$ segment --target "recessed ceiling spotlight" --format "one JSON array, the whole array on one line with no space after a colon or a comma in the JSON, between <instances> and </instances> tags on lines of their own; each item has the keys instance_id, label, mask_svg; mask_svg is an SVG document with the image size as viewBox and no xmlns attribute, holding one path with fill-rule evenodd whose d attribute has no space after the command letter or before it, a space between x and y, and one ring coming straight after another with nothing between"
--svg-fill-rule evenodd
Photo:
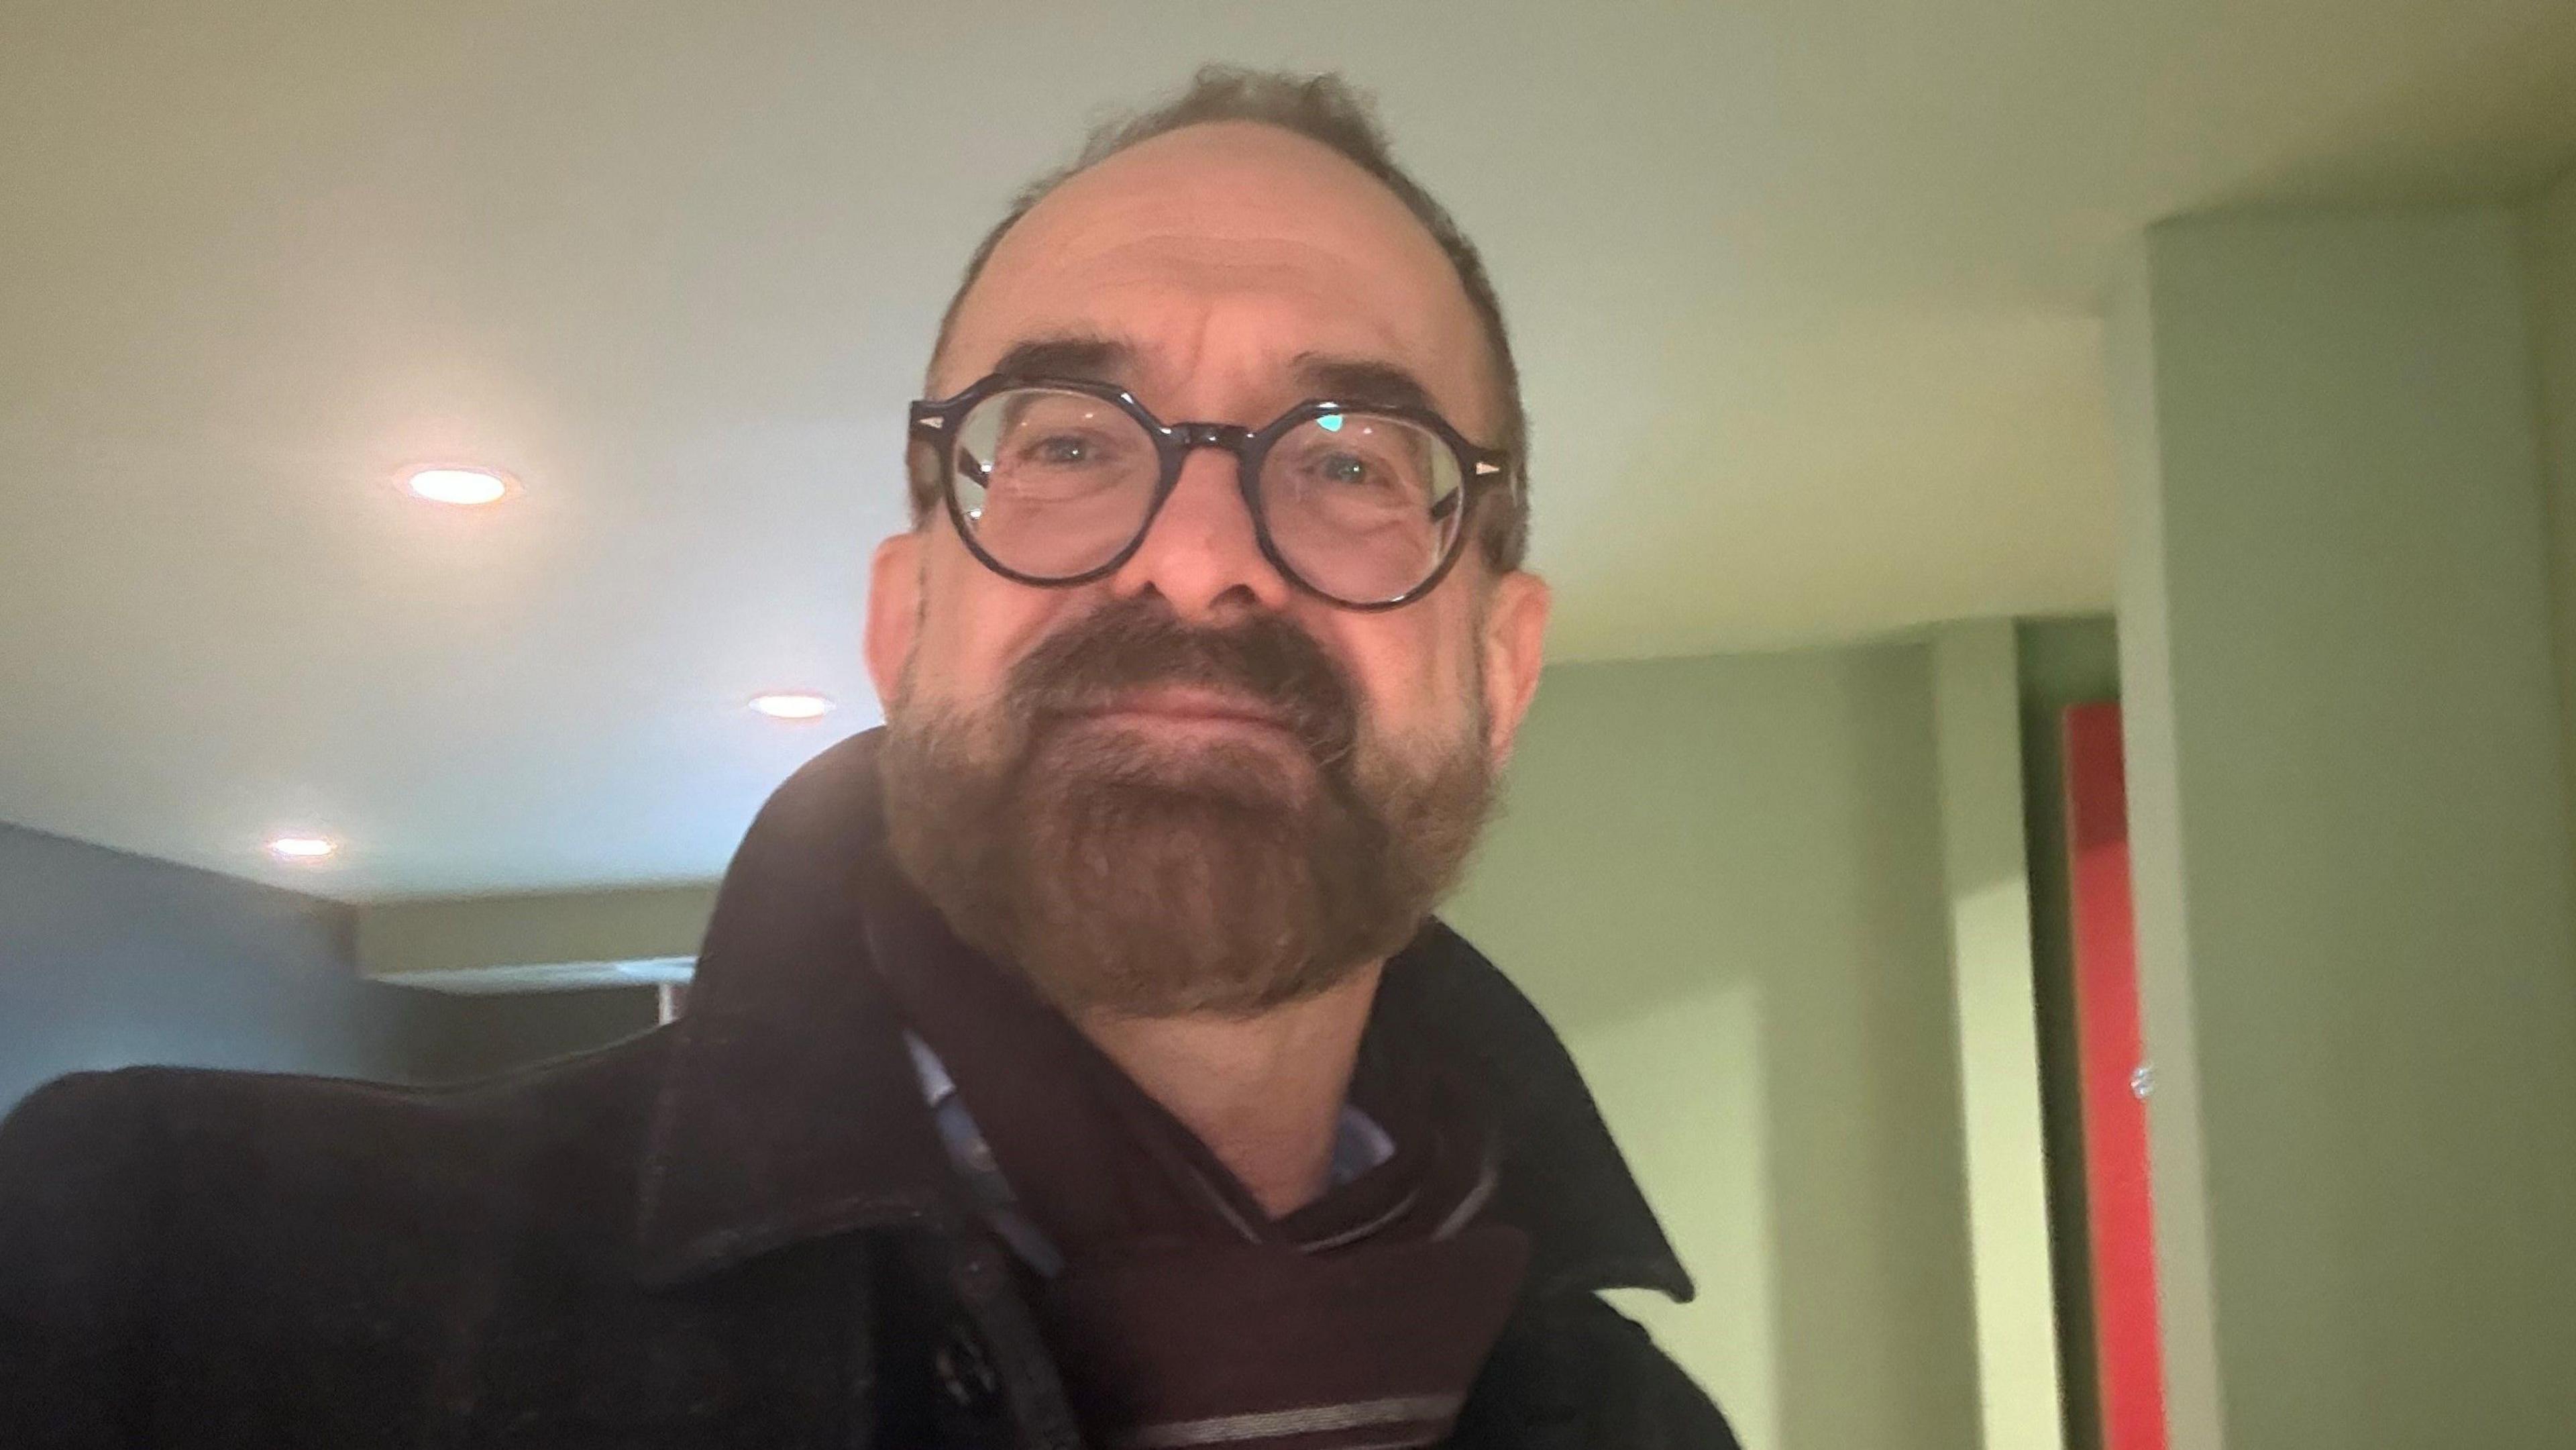
<instances>
[{"instance_id":1,"label":"recessed ceiling spotlight","mask_svg":"<svg viewBox=\"0 0 2576 1450\"><path fill-rule=\"evenodd\" d=\"M751 709L766 716L777 719L799 721L816 719L834 709L834 701L820 694L805 692L778 692L757 695L748 702Z\"/></svg>"},{"instance_id":2,"label":"recessed ceiling spotlight","mask_svg":"<svg viewBox=\"0 0 2576 1450\"><path fill-rule=\"evenodd\" d=\"M431 502L461 506L478 506L496 502L510 492L512 485L507 476L495 470L473 467L440 465L413 469L402 478L402 487L412 495Z\"/></svg>"},{"instance_id":3,"label":"recessed ceiling spotlight","mask_svg":"<svg viewBox=\"0 0 2576 1450\"><path fill-rule=\"evenodd\" d=\"M335 854L339 843L325 837L288 835L272 838L267 843L267 849L272 856L280 861L301 864L321 861Z\"/></svg>"}]
</instances>

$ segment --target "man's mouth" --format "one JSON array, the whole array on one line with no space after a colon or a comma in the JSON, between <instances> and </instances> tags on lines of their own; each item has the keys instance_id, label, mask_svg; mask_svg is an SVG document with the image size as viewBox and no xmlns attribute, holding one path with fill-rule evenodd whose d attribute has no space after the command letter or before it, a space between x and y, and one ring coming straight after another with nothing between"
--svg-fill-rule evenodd
<instances>
[{"instance_id":1,"label":"man's mouth","mask_svg":"<svg viewBox=\"0 0 2576 1450\"><path fill-rule=\"evenodd\" d=\"M1071 714L1077 720L1179 733L1206 734L1260 733L1299 737L1297 723L1289 712L1243 694L1194 686L1165 686L1123 692L1091 703Z\"/></svg>"}]
</instances>

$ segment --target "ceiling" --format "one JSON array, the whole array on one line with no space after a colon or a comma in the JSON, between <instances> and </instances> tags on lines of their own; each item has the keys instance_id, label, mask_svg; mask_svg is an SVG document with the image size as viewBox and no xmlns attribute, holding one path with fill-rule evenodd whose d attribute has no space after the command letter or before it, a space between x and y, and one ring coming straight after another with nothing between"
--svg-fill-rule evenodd
<instances>
[{"instance_id":1,"label":"ceiling","mask_svg":"<svg viewBox=\"0 0 2576 1450\"><path fill-rule=\"evenodd\" d=\"M11 3L0 71L0 820L354 899L696 878L716 870L765 790L825 741L876 717L856 656L867 547L898 524L897 425L962 256L1019 181L1064 157L1097 107L1156 94L1205 58L1343 69L1378 92L1403 154L1484 246L1513 317L1535 423L1536 559L1560 590L1559 658L1650 656L1857 637L1939 618L2105 606L2114 540L2095 305L2120 245L2153 219L2216 206L2514 196L2576 159L2576 7L2561 0L1747 1L1725 4L1061 4ZM436 459L491 463L525 481L517 498L479 514L435 510L389 486L398 467ZM749 715L744 697L782 686L830 691L846 708L802 729ZM259 842L286 829L343 837L343 857L320 871L271 866Z\"/></svg>"}]
</instances>

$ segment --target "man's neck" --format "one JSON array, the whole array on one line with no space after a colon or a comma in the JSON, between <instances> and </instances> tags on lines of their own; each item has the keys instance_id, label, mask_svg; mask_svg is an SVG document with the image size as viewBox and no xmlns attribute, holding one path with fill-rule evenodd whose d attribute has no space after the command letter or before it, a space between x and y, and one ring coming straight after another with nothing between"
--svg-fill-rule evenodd
<instances>
[{"instance_id":1,"label":"man's neck","mask_svg":"<svg viewBox=\"0 0 2576 1450\"><path fill-rule=\"evenodd\" d=\"M1274 1218L1320 1197L1327 1184L1339 1117L1383 965L1374 962L1324 994L1244 1019L1205 1015L1165 1018L1086 1016L1077 1020L1081 1030L1133 1080L1200 1139Z\"/></svg>"}]
</instances>

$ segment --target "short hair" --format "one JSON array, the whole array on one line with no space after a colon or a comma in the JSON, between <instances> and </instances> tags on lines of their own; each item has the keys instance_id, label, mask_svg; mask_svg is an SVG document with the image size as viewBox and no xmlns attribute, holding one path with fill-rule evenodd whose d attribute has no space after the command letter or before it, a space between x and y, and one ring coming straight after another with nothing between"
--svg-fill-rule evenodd
<instances>
[{"instance_id":1,"label":"short hair","mask_svg":"<svg viewBox=\"0 0 2576 1450\"><path fill-rule=\"evenodd\" d=\"M1526 550L1528 524L1527 421L1501 304L1479 254L1446 209L1395 162L1372 97L1331 73L1302 74L1207 64L1177 96L1151 109L1118 115L1095 127L1071 163L1026 185L975 249L941 318L932 364L944 353L962 304L1005 235L1042 200L1071 178L1132 147L1187 127L1219 122L1248 122L1271 126L1318 141L1387 187L1432 236L1450 262L1481 325L1491 364L1508 466L1506 486L1489 504L1478 526L1489 562L1502 571L1519 567ZM917 519L938 506L937 481L913 472L912 503Z\"/></svg>"}]
</instances>

